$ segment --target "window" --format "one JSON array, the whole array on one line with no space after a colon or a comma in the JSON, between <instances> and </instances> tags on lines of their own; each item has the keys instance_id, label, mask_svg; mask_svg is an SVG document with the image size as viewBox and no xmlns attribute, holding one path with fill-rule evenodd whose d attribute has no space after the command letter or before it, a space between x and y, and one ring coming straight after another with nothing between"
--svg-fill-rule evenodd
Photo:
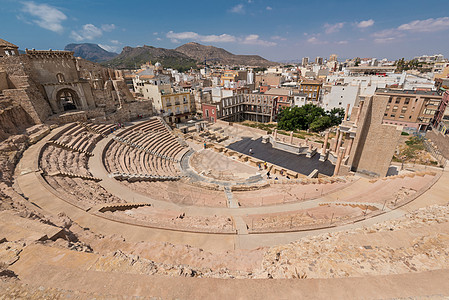
<instances>
[{"instance_id":1,"label":"window","mask_svg":"<svg viewBox=\"0 0 449 300\"><path fill-rule=\"evenodd\" d=\"M204 110L206 111L206 117L209 117L209 110L208 109Z\"/></svg>"},{"instance_id":2,"label":"window","mask_svg":"<svg viewBox=\"0 0 449 300\"><path fill-rule=\"evenodd\" d=\"M407 104L409 104L410 100L410 98L406 98L404 103Z\"/></svg>"},{"instance_id":3,"label":"window","mask_svg":"<svg viewBox=\"0 0 449 300\"><path fill-rule=\"evenodd\" d=\"M401 99L399 96L397 99L396 97L395 103L398 104L399 104Z\"/></svg>"},{"instance_id":4,"label":"window","mask_svg":"<svg viewBox=\"0 0 449 300\"><path fill-rule=\"evenodd\" d=\"M392 98L390 98L388 102L389 103L393 102L392 101Z\"/></svg>"},{"instance_id":5,"label":"window","mask_svg":"<svg viewBox=\"0 0 449 300\"><path fill-rule=\"evenodd\" d=\"M395 114L392 114L389 116L394 118L395 116Z\"/></svg>"},{"instance_id":6,"label":"window","mask_svg":"<svg viewBox=\"0 0 449 300\"><path fill-rule=\"evenodd\" d=\"M65 79L63 74L62 73L58 73L56 76L59 83L61 83L65 82Z\"/></svg>"},{"instance_id":7,"label":"window","mask_svg":"<svg viewBox=\"0 0 449 300\"><path fill-rule=\"evenodd\" d=\"M401 114L399 117L400 118L404 118L404 115Z\"/></svg>"},{"instance_id":8,"label":"window","mask_svg":"<svg viewBox=\"0 0 449 300\"><path fill-rule=\"evenodd\" d=\"M389 110L390 109L390 105L387 105L386 108L386 110Z\"/></svg>"},{"instance_id":9,"label":"window","mask_svg":"<svg viewBox=\"0 0 449 300\"><path fill-rule=\"evenodd\" d=\"M215 114L215 111L216 110L212 109L212 114Z\"/></svg>"}]
</instances>

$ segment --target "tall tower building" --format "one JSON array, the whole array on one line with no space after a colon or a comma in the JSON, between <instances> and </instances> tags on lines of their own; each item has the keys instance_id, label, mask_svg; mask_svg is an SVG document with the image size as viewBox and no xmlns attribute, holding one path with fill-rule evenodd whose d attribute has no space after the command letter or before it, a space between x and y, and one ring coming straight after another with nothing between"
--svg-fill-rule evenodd
<instances>
[{"instance_id":1,"label":"tall tower building","mask_svg":"<svg viewBox=\"0 0 449 300\"><path fill-rule=\"evenodd\" d=\"M338 57L336 54L331 54L329 60L331 62L336 62Z\"/></svg>"},{"instance_id":2,"label":"tall tower building","mask_svg":"<svg viewBox=\"0 0 449 300\"><path fill-rule=\"evenodd\" d=\"M302 60L302 65L303 67L307 66L309 62L309 58L307 57L303 57Z\"/></svg>"},{"instance_id":3,"label":"tall tower building","mask_svg":"<svg viewBox=\"0 0 449 300\"><path fill-rule=\"evenodd\" d=\"M323 63L323 58L321 57L316 57L315 59L315 63L319 65L322 65Z\"/></svg>"}]
</instances>

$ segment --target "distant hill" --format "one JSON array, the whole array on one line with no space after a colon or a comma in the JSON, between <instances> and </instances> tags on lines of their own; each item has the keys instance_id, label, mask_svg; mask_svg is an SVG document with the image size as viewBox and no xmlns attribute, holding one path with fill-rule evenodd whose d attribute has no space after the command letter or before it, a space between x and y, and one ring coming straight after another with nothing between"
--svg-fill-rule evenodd
<instances>
[{"instance_id":1,"label":"distant hill","mask_svg":"<svg viewBox=\"0 0 449 300\"><path fill-rule=\"evenodd\" d=\"M137 67L149 61L153 63L159 62L166 68L171 68L181 70L181 71L189 69L196 66L197 60L190 57L182 53L172 49L158 48L145 45L142 47L124 47L121 53L113 59L103 62L102 65L125 69L129 69Z\"/></svg>"},{"instance_id":2,"label":"distant hill","mask_svg":"<svg viewBox=\"0 0 449 300\"><path fill-rule=\"evenodd\" d=\"M201 62L202 62L206 59L208 63L215 63L231 65L246 65L264 67L277 65L277 63L269 61L260 56L256 55L236 55L229 52L224 49L211 46L205 46L194 42L190 42L179 47L175 49L175 50Z\"/></svg>"},{"instance_id":3,"label":"distant hill","mask_svg":"<svg viewBox=\"0 0 449 300\"><path fill-rule=\"evenodd\" d=\"M64 50L69 51L74 51L74 55L77 57L80 57L93 62L101 62L112 59L119 54L107 51L96 44L88 43L83 43L81 44L69 44L65 46Z\"/></svg>"}]
</instances>

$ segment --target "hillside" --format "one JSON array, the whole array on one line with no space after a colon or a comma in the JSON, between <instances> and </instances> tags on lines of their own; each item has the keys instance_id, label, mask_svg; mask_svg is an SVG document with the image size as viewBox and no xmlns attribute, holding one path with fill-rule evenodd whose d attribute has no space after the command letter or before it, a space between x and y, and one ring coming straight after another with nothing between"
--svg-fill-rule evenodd
<instances>
[{"instance_id":1,"label":"hillside","mask_svg":"<svg viewBox=\"0 0 449 300\"><path fill-rule=\"evenodd\" d=\"M182 53L172 49L157 48L145 45L142 47L124 47L121 53L113 59L103 62L102 65L109 66L117 68L126 69L138 67L142 64L149 61L154 63L159 62L166 68L172 68L180 70L186 70L196 66L197 62L196 60Z\"/></svg>"},{"instance_id":2,"label":"hillside","mask_svg":"<svg viewBox=\"0 0 449 300\"><path fill-rule=\"evenodd\" d=\"M194 42L190 42L179 47L175 49L175 50L184 54L192 58L202 62L206 59L208 63L215 63L233 65L243 65L258 66L263 67L276 65L276 63L267 60L260 56L256 55L236 55L229 52L224 49L211 46L205 46Z\"/></svg>"},{"instance_id":3,"label":"hillside","mask_svg":"<svg viewBox=\"0 0 449 300\"><path fill-rule=\"evenodd\" d=\"M74 51L74 55L93 62L100 62L112 59L119 54L111 52L105 50L96 44L86 43L81 44L69 44L65 46L64 50L69 51Z\"/></svg>"}]
</instances>

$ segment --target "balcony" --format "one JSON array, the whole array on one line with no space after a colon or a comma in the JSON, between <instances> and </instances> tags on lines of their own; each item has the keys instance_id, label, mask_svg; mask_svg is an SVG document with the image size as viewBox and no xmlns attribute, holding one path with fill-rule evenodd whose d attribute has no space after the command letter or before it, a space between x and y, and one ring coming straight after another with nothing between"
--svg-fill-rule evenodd
<instances>
[{"instance_id":1,"label":"balcony","mask_svg":"<svg viewBox=\"0 0 449 300\"><path fill-rule=\"evenodd\" d=\"M176 100L175 105L180 105L180 103L181 102L177 101Z\"/></svg>"},{"instance_id":2,"label":"balcony","mask_svg":"<svg viewBox=\"0 0 449 300\"><path fill-rule=\"evenodd\" d=\"M171 103L166 103L166 106L169 107L171 106Z\"/></svg>"}]
</instances>

